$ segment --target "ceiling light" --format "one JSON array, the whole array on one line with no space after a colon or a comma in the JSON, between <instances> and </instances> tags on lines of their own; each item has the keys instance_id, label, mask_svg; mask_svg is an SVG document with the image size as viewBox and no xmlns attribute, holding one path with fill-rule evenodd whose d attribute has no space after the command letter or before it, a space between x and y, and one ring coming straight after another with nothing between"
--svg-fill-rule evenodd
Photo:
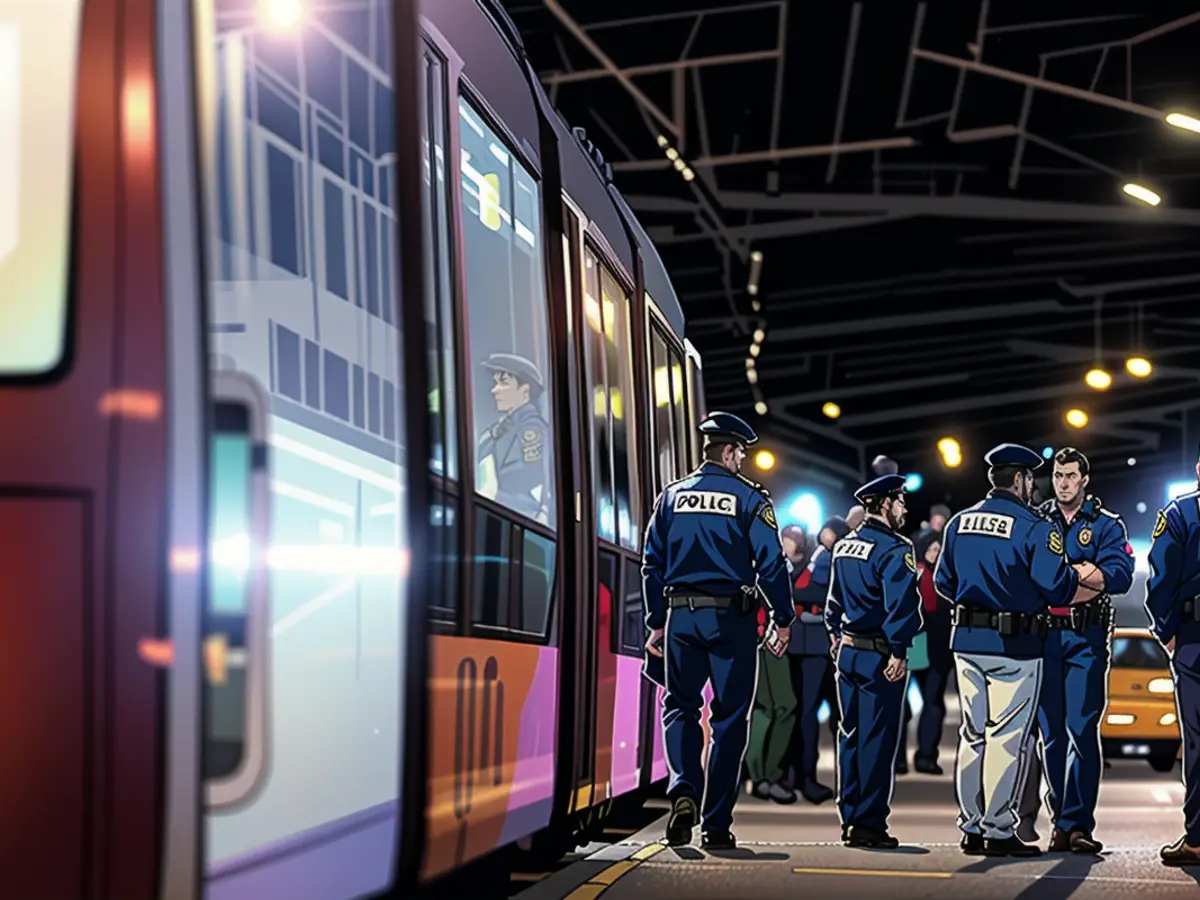
<instances>
[{"instance_id":1,"label":"ceiling light","mask_svg":"<svg viewBox=\"0 0 1200 900\"><path fill-rule=\"evenodd\" d=\"M677 158L673 161L673 165L676 170L682 172L686 165L682 159Z\"/></svg>"},{"instance_id":2,"label":"ceiling light","mask_svg":"<svg viewBox=\"0 0 1200 900\"><path fill-rule=\"evenodd\" d=\"M668 147L666 151L666 155L668 159L674 161L679 158L679 152L672 147Z\"/></svg>"},{"instance_id":3,"label":"ceiling light","mask_svg":"<svg viewBox=\"0 0 1200 900\"><path fill-rule=\"evenodd\" d=\"M962 461L962 456L959 454L943 454L943 463L950 468L955 468L961 465Z\"/></svg>"},{"instance_id":4,"label":"ceiling light","mask_svg":"<svg viewBox=\"0 0 1200 900\"><path fill-rule=\"evenodd\" d=\"M747 285L747 292L752 296L757 295L758 291L758 287L757 283L752 282ZM755 306L756 312L758 307Z\"/></svg>"},{"instance_id":5,"label":"ceiling light","mask_svg":"<svg viewBox=\"0 0 1200 900\"><path fill-rule=\"evenodd\" d=\"M661 134L657 136L657 143L660 148L667 148L669 145L669 140L663 135Z\"/></svg>"},{"instance_id":6,"label":"ceiling light","mask_svg":"<svg viewBox=\"0 0 1200 900\"><path fill-rule=\"evenodd\" d=\"M753 334L753 340L757 343L761 343L765 338L765 331L761 328L755 330Z\"/></svg>"},{"instance_id":7,"label":"ceiling light","mask_svg":"<svg viewBox=\"0 0 1200 900\"><path fill-rule=\"evenodd\" d=\"M694 180L695 176L694 172L690 168L685 166L681 174L685 181L690 182Z\"/></svg>"},{"instance_id":8,"label":"ceiling light","mask_svg":"<svg viewBox=\"0 0 1200 900\"><path fill-rule=\"evenodd\" d=\"M767 450L760 450L755 457L755 462L758 468L764 470L769 470L774 467L776 460L774 454Z\"/></svg>"},{"instance_id":9,"label":"ceiling light","mask_svg":"<svg viewBox=\"0 0 1200 900\"><path fill-rule=\"evenodd\" d=\"M756 357L758 356L761 350L760 346L757 344L752 344L749 349L751 356Z\"/></svg>"},{"instance_id":10,"label":"ceiling light","mask_svg":"<svg viewBox=\"0 0 1200 900\"><path fill-rule=\"evenodd\" d=\"M1127 465L1131 467L1136 465L1136 458L1131 457L1127 459Z\"/></svg>"},{"instance_id":11,"label":"ceiling light","mask_svg":"<svg viewBox=\"0 0 1200 900\"><path fill-rule=\"evenodd\" d=\"M753 311L757 312L761 310L761 304L759 300L754 300L751 304Z\"/></svg>"},{"instance_id":12,"label":"ceiling light","mask_svg":"<svg viewBox=\"0 0 1200 900\"><path fill-rule=\"evenodd\" d=\"M1044 446L1042 452L1043 458L1048 460L1052 458L1054 454L1053 448L1049 446Z\"/></svg>"},{"instance_id":13,"label":"ceiling light","mask_svg":"<svg viewBox=\"0 0 1200 900\"><path fill-rule=\"evenodd\" d=\"M839 417L841 413L841 410L839 405L833 402L827 402L822 406L822 411L825 416L831 419L835 419Z\"/></svg>"},{"instance_id":14,"label":"ceiling light","mask_svg":"<svg viewBox=\"0 0 1200 900\"><path fill-rule=\"evenodd\" d=\"M1160 204L1162 198L1156 192L1144 186L1133 183L1127 183L1122 188L1124 193L1151 206L1156 206Z\"/></svg>"},{"instance_id":15,"label":"ceiling light","mask_svg":"<svg viewBox=\"0 0 1200 900\"><path fill-rule=\"evenodd\" d=\"M751 260L755 262L761 262L763 258L762 252L755 250L750 255Z\"/></svg>"},{"instance_id":16,"label":"ceiling light","mask_svg":"<svg viewBox=\"0 0 1200 900\"><path fill-rule=\"evenodd\" d=\"M1096 390L1107 390L1111 385L1112 379L1111 375L1102 369L1098 368L1093 368L1085 375L1085 383L1090 387Z\"/></svg>"},{"instance_id":17,"label":"ceiling light","mask_svg":"<svg viewBox=\"0 0 1200 900\"><path fill-rule=\"evenodd\" d=\"M1200 120L1188 115L1181 113L1172 113L1167 115L1165 121L1169 124L1175 127L1193 132L1200 133Z\"/></svg>"},{"instance_id":18,"label":"ceiling light","mask_svg":"<svg viewBox=\"0 0 1200 900\"><path fill-rule=\"evenodd\" d=\"M1152 366L1149 360L1141 357L1132 357L1127 359L1125 365L1128 372L1135 377L1142 378L1149 376L1152 372Z\"/></svg>"},{"instance_id":19,"label":"ceiling light","mask_svg":"<svg viewBox=\"0 0 1200 900\"><path fill-rule=\"evenodd\" d=\"M757 383L758 379L758 374L756 369L751 368L747 369L746 376L749 383L753 385Z\"/></svg>"},{"instance_id":20,"label":"ceiling light","mask_svg":"<svg viewBox=\"0 0 1200 900\"><path fill-rule=\"evenodd\" d=\"M747 358L745 361L747 369L755 369L755 360L752 358Z\"/></svg>"},{"instance_id":21,"label":"ceiling light","mask_svg":"<svg viewBox=\"0 0 1200 900\"><path fill-rule=\"evenodd\" d=\"M1068 411L1065 417L1066 423L1075 428L1082 428L1086 426L1088 422L1088 416L1086 412L1080 409L1075 408Z\"/></svg>"},{"instance_id":22,"label":"ceiling light","mask_svg":"<svg viewBox=\"0 0 1200 900\"><path fill-rule=\"evenodd\" d=\"M760 400L755 403L755 411L760 415L765 415L767 412L767 406L765 402Z\"/></svg>"},{"instance_id":23,"label":"ceiling light","mask_svg":"<svg viewBox=\"0 0 1200 900\"><path fill-rule=\"evenodd\" d=\"M944 455L961 455L961 448L958 442L953 437L944 437L937 442L937 449Z\"/></svg>"}]
</instances>

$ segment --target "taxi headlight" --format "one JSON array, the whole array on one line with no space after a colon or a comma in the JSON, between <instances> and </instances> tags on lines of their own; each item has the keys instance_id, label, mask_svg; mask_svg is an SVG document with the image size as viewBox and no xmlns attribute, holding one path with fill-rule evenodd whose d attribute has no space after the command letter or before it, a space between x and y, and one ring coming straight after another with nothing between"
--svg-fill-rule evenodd
<instances>
[{"instance_id":1,"label":"taxi headlight","mask_svg":"<svg viewBox=\"0 0 1200 900\"><path fill-rule=\"evenodd\" d=\"M1172 678L1153 678L1148 685L1148 692L1158 694L1170 694L1174 693L1174 686Z\"/></svg>"},{"instance_id":2,"label":"taxi headlight","mask_svg":"<svg viewBox=\"0 0 1200 900\"><path fill-rule=\"evenodd\" d=\"M1134 724L1136 717L1130 714L1111 714L1107 716L1107 723L1114 726L1126 726Z\"/></svg>"},{"instance_id":3,"label":"taxi headlight","mask_svg":"<svg viewBox=\"0 0 1200 900\"><path fill-rule=\"evenodd\" d=\"M1177 718L1175 713L1165 713L1159 720L1159 726L1171 726L1176 724Z\"/></svg>"}]
</instances>

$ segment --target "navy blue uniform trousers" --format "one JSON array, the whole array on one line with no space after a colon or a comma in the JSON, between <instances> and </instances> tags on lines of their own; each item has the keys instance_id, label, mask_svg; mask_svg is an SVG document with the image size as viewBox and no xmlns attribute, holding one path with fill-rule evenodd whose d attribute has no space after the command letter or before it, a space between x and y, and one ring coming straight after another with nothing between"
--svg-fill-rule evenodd
<instances>
[{"instance_id":1,"label":"navy blue uniform trousers","mask_svg":"<svg viewBox=\"0 0 1200 900\"><path fill-rule=\"evenodd\" d=\"M1108 628L1095 625L1082 634L1067 630L1052 630L1047 636L1044 653L1043 676L1038 712L1038 727L1043 741L1045 774L1050 794L1049 802L1054 826L1068 834L1077 829L1092 834L1095 828L1095 813L1103 767L1100 733L1100 722L1106 703L1109 653Z\"/></svg>"},{"instance_id":2,"label":"navy blue uniform trousers","mask_svg":"<svg viewBox=\"0 0 1200 900\"><path fill-rule=\"evenodd\" d=\"M1185 842L1192 847L1200 846L1200 643L1189 643L1176 646L1172 667L1175 683L1178 710L1183 742L1183 760L1185 791L1183 809L1185 820Z\"/></svg>"},{"instance_id":3,"label":"navy blue uniform trousers","mask_svg":"<svg viewBox=\"0 0 1200 900\"><path fill-rule=\"evenodd\" d=\"M840 708L838 768L839 778L839 812L842 824L887 831L895 763L908 679L890 682L882 675L888 659L878 652L841 646L837 661L837 678Z\"/></svg>"},{"instance_id":4,"label":"navy blue uniform trousers","mask_svg":"<svg viewBox=\"0 0 1200 900\"><path fill-rule=\"evenodd\" d=\"M664 742L670 776L667 796L702 797L703 832L716 833L730 831L734 804L738 794L742 761L747 746L748 722L756 685L758 643L756 618L735 608L722 609L677 607L670 610L666 631L666 689L664 701ZM711 746L707 762L707 779L701 764L703 733L700 725L704 685L711 680L714 695L710 708Z\"/></svg>"}]
</instances>

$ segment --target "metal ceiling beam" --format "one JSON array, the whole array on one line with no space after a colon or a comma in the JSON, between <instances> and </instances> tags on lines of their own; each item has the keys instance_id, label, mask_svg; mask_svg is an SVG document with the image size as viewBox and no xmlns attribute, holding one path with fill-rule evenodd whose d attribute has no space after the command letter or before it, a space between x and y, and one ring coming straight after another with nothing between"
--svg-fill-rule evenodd
<instances>
[{"instance_id":1,"label":"metal ceiling beam","mask_svg":"<svg viewBox=\"0 0 1200 900\"><path fill-rule=\"evenodd\" d=\"M541 0L546 7L562 24L592 55L611 76L616 79L631 96L670 133L678 137L675 124L672 119L660 110L622 71L584 31L562 7L557 0Z\"/></svg>"},{"instance_id":2,"label":"metal ceiling beam","mask_svg":"<svg viewBox=\"0 0 1200 900\"><path fill-rule=\"evenodd\" d=\"M1109 283L1075 287L1061 279L1057 281L1058 286L1072 297L1079 298L1099 297L1109 294L1130 292L1169 287L1200 282L1200 275L1190 274Z\"/></svg>"},{"instance_id":3,"label":"metal ceiling beam","mask_svg":"<svg viewBox=\"0 0 1200 900\"><path fill-rule=\"evenodd\" d=\"M915 147L919 143L911 137L895 137L881 139L765 150L700 157L687 162L693 169L768 162L777 162L787 159L821 157L833 154L847 154L879 150ZM613 163L613 171L650 171L669 168L674 164L664 157L660 159L640 160Z\"/></svg>"},{"instance_id":4,"label":"metal ceiling beam","mask_svg":"<svg viewBox=\"0 0 1200 900\"><path fill-rule=\"evenodd\" d=\"M905 216L864 216L812 217L796 220L727 227L726 231L730 237L750 242L775 238L799 236L805 234L824 233L849 228L854 228L900 220ZM671 226L649 230L657 246L672 245L708 240L710 236L703 233L675 234Z\"/></svg>"},{"instance_id":5,"label":"metal ceiling beam","mask_svg":"<svg viewBox=\"0 0 1200 900\"><path fill-rule=\"evenodd\" d=\"M959 69L993 77L1049 92L1054 93L1162 121L1166 117L1161 111L1125 100L1037 77L1022 74L971 60L966 60L923 49L915 49L911 52L919 58Z\"/></svg>"},{"instance_id":6,"label":"metal ceiling beam","mask_svg":"<svg viewBox=\"0 0 1200 900\"><path fill-rule=\"evenodd\" d=\"M719 204L727 210L865 212L881 215L933 215L951 218L1102 223L1118 223L1133 222L1163 225L1200 226L1200 210L1125 206L1112 206L1049 201L1036 201L969 195L948 196L822 193L808 194L785 194L775 197L749 192L723 191L716 194Z\"/></svg>"},{"instance_id":7,"label":"metal ceiling beam","mask_svg":"<svg viewBox=\"0 0 1200 900\"><path fill-rule=\"evenodd\" d=\"M802 393L772 395L772 402L790 406L813 402L835 401L864 396L875 396L886 393L921 389L961 383L969 380L969 375L964 372L862 385L851 387L832 388L827 390Z\"/></svg>"},{"instance_id":8,"label":"metal ceiling beam","mask_svg":"<svg viewBox=\"0 0 1200 900\"><path fill-rule=\"evenodd\" d=\"M626 67L617 70L627 78L679 71L776 59L779 55L777 50L766 50L724 54L665 62ZM545 85L560 85L615 77L614 73L605 68L559 73L552 73L538 76Z\"/></svg>"},{"instance_id":9,"label":"metal ceiling beam","mask_svg":"<svg viewBox=\"0 0 1200 900\"><path fill-rule=\"evenodd\" d=\"M912 328L961 322L1026 317L1062 311L1061 305L1052 300L1011 303L983 307L946 309L914 314L905 314L868 318L848 317L840 321L798 326L773 330L772 340L810 341L833 336L889 331L900 328Z\"/></svg>"},{"instance_id":10,"label":"metal ceiling beam","mask_svg":"<svg viewBox=\"0 0 1200 900\"><path fill-rule=\"evenodd\" d=\"M930 419L939 416L1025 403L1037 403L1079 394L1079 384L1072 382L1019 391L1008 391L989 394L982 391L972 396L934 403L925 403L874 411L858 415L844 416L839 420L843 429L885 424L919 418Z\"/></svg>"}]
</instances>

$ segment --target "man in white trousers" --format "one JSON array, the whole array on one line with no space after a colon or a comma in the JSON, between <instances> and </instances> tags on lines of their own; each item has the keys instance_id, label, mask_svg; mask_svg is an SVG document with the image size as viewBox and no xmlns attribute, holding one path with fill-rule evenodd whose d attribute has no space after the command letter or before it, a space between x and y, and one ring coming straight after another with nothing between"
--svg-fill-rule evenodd
<instances>
[{"instance_id":1,"label":"man in white trousers","mask_svg":"<svg viewBox=\"0 0 1200 900\"><path fill-rule=\"evenodd\" d=\"M1022 445L1002 444L985 455L992 490L982 502L955 515L945 527L942 554L935 573L935 589L954 605L954 629L950 645L954 653L962 717L955 783L960 809L961 849L969 855L1038 857L1041 848L1022 842L1015 835L1017 794L1023 784L1026 749L1035 720L1042 675L1042 657L1046 631L1045 610L1050 606L1066 606L1080 592L1078 574L1065 562L1062 532L1030 508L1034 470L1043 462L1040 455Z\"/></svg>"}]
</instances>

